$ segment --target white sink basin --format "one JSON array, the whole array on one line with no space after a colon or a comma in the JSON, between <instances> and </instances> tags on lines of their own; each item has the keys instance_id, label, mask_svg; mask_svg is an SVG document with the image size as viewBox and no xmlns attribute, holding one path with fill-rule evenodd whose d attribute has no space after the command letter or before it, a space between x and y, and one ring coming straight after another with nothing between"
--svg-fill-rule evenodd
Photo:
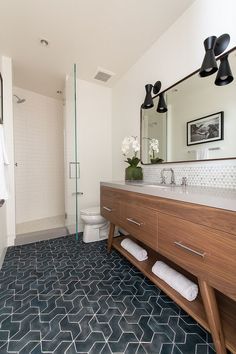
<instances>
[{"instance_id":1,"label":"white sink basin","mask_svg":"<svg viewBox=\"0 0 236 354\"><path fill-rule=\"evenodd\" d=\"M171 187L176 187L176 185L172 186L174 185L166 184L167 185L160 184L156 184L141 182L131 182L129 183L128 181L128 184L135 186L144 187L149 187L161 189L167 189Z\"/></svg>"},{"instance_id":2,"label":"white sink basin","mask_svg":"<svg viewBox=\"0 0 236 354\"><path fill-rule=\"evenodd\" d=\"M171 187L171 185L165 185L151 184L145 184L142 186L147 187L152 187L161 189L165 189L169 187Z\"/></svg>"}]
</instances>

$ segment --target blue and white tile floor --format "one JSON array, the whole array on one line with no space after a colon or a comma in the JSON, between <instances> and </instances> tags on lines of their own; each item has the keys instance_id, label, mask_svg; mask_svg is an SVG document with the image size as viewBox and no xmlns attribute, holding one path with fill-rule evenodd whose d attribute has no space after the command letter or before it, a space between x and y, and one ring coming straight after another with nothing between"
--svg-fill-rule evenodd
<instances>
[{"instance_id":1,"label":"blue and white tile floor","mask_svg":"<svg viewBox=\"0 0 236 354\"><path fill-rule=\"evenodd\" d=\"M0 353L18 353L22 354L59 353L73 354L77 353L106 354L114 353L139 354L179 354L183 353L192 354L214 354L211 336L169 298L148 280L133 266L115 251L108 255L105 241L89 244L84 244L81 238L77 242L73 236L9 248L0 275Z\"/></svg>"}]
</instances>

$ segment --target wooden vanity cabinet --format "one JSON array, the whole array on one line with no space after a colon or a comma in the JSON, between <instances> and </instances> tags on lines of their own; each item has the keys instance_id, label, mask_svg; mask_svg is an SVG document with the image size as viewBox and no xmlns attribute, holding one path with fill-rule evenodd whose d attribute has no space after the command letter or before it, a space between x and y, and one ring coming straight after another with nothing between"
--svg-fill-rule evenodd
<instances>
[{"instance_id":1,"label":"wooden vanity cabinet","mask_svg":"<svg viewBox=\"0 0 236 354\"><path fill-rule=\"evenodd\" d=\"M101 215L103 216L112 223L117 225L119 224L120 214L120 205L119 198L120 194L115 191L107 189L106 188L100 196L100 201Z\"/></svg>"},{"instance_id":2,"label":"wooden vanity cabinet","mask_svg":"<svg viewBox=\"0 0 236 354\"><path fill-rule=\"evenodd\" d=\"M159 213L159 223L158 234L159 252L172 260L184 268L188 269L189 271L200 279L206 280L208 284L226 294L236 301L236 236L231 234L200 225L165 214Z\"/></svg>"},{"instance_id":3,"label":"wooden vanity cabinet","mask_svg":"<svg viewBox=\"0 0 236 354\"><path fill-rule=\"evenodd\" d=\"M101 186L101 215L111 222L108 243L108 251L113 247L117 250L148 277L152 281L194 318L206 329L211 332L217 353L226 353L226 346L232 353L236 353L236 224L236 213L229 211L183 202L137 193L126 191L122 189ZM156 260L162 260L198 283L200 292L196 300L189 302L164 282L152 273L151 269ZM124 236L113 238L115 226L119 226L128 232L130 237L148 250L148 259L141 263L121 247L121 242Z\"/></svg>"},{"instance_id":4,"label":"wooden vanity cabinet","mask_svg":"<svg viewBox=\"0 0 236 354\"><path fill-rule=\"evenodd\" d=\"M102 188L100 204L101 208L101 215L116 225L124 229L140 241L156 250L158 249L157 240L157 222L158 220L157 211L147 205L143 202L143 198L140 198L134 194L127 194L113 189L107 188Z\"/></svg>"},{"instance_id":5,"label":"wooden vanity cabinet","mask_svg":"<svg viewBox=\"0 0 236 354\"><path fill-rule=\"evenodd\" d=\"M120 222L122 226L126 231L145 244L151 247L155 250L158 250L158 240L156 236L157 234L157 212L153 210L141 206L126 202L121 201L121 207Z\"/></svg>"}]
</instances>

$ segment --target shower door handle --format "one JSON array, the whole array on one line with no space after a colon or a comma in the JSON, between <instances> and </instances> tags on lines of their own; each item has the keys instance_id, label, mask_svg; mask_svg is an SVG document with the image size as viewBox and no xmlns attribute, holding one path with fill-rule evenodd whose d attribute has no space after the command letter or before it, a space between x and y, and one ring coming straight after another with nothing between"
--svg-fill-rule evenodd
<instances>
[{"instance_id":1,"label":"shower door handle","mask_svg":"<svg viewBox=\"0 0 236 354\"><path fill-rule=\"evenodd\" d=\"M71 161L70 163L69 161L69 179L77 179L75 178L79 179L80 177L79 178L80 174L80 164L79 162L75 162ZM74 166L74 175L72 175L72 166Z\"/></svg>"},{"instance_id":2,"label":"shower door handle","mask_svg":"<svg viewBox=\"0 0 236 354\"><path fill-rule=\"evenodd\" d=\"M83 192L73 192L72 195L83 195Z\"/></svg>"}]
</instances>

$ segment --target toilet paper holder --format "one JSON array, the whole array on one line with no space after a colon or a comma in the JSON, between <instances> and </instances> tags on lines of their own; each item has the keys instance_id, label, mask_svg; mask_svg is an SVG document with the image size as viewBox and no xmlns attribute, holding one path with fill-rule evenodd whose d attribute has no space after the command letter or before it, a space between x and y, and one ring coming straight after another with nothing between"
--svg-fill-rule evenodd
<instances>
[{"instance_id":1,"label":"toilet paper holder","mask_svg":"<svg viewBox=\"0 0 236 354\"><path fill-rule=\"evenodd\" d=\"M0 199L0 207L2 207L5 202L5 199Z\"/></svg>"}]
</instances>

